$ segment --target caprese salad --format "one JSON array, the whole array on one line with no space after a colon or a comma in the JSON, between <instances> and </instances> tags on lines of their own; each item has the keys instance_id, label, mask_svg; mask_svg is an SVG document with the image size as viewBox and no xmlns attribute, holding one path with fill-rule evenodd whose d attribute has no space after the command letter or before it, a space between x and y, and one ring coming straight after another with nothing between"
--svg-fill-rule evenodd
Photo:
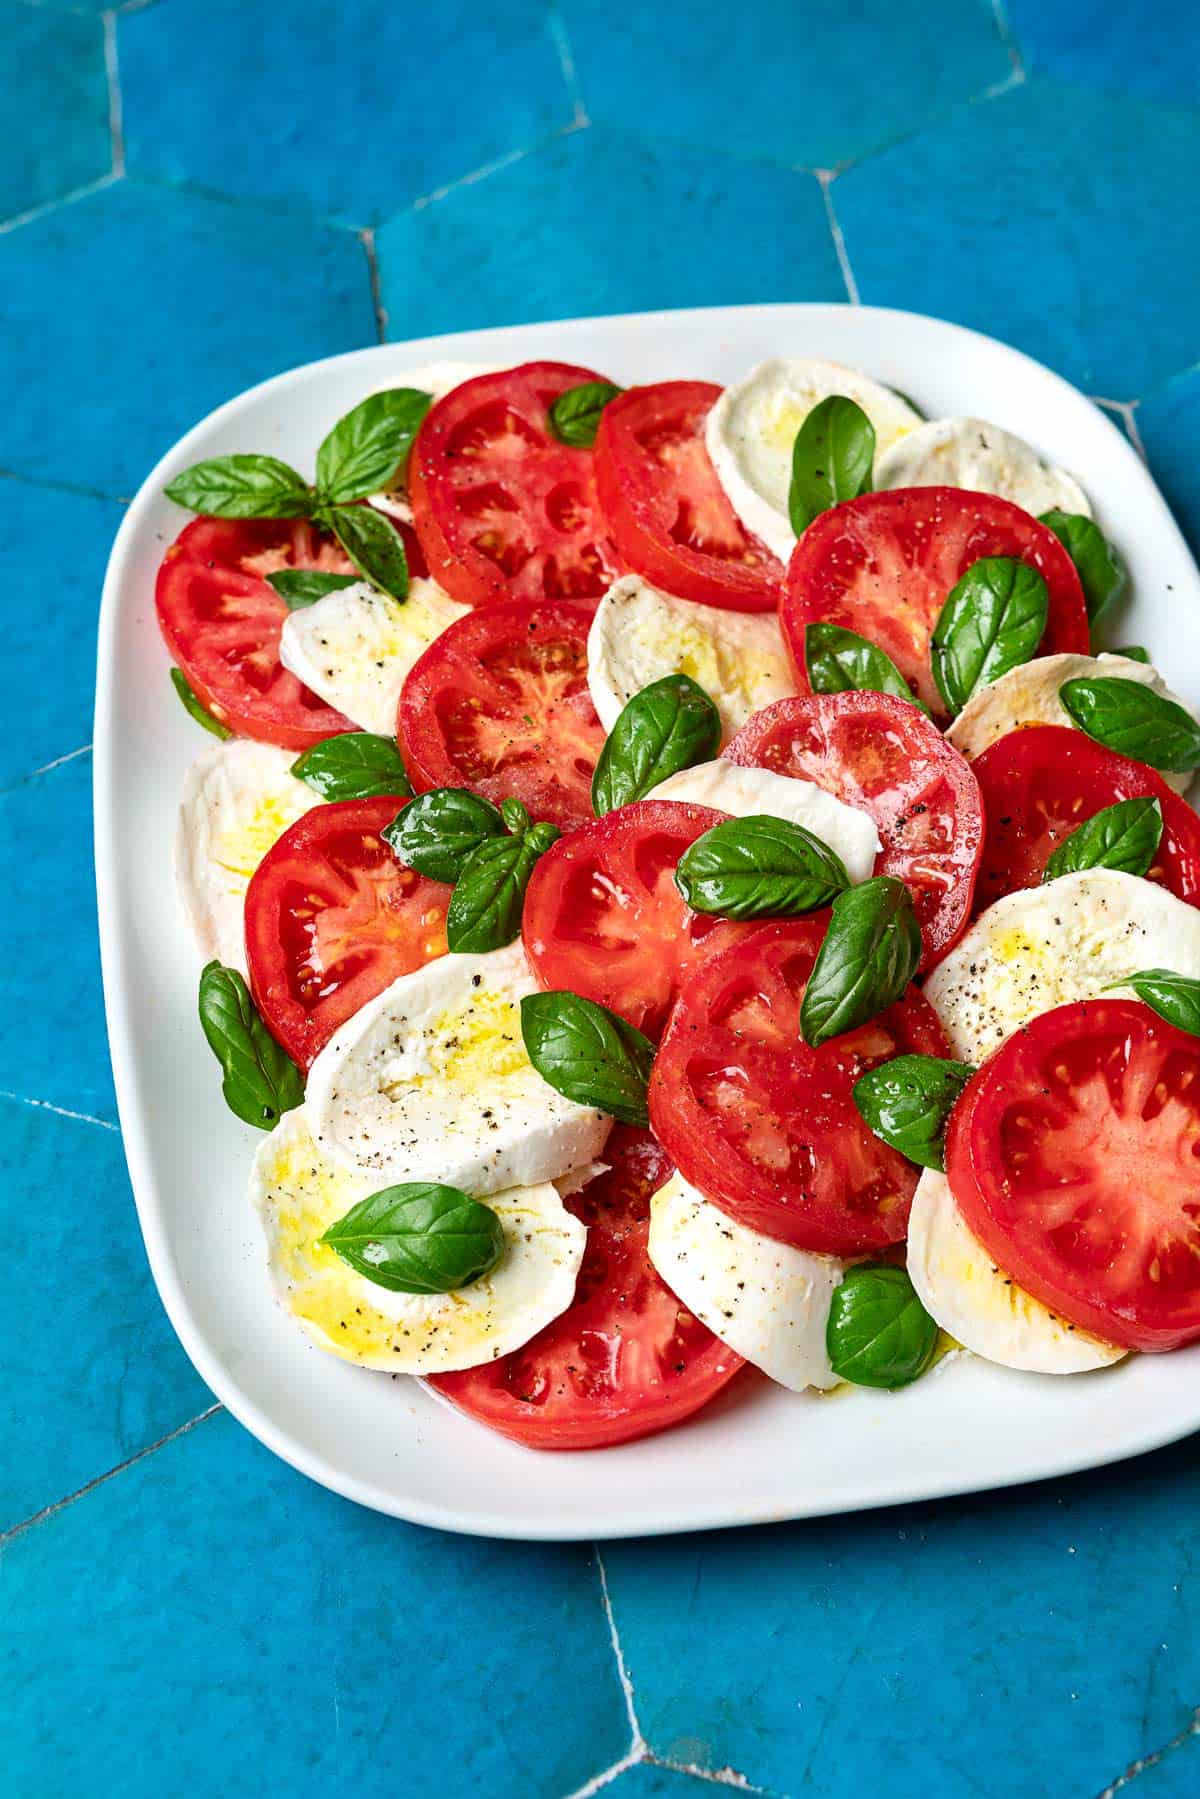
<instances>
[{"instance_id":1,"label":"caprese salad","mask_svg":"<svg viewBox=\"0 0 1200 1799\"><path fill-rule=\"evenodd\" d=\"M175 851L182 905L202 957L198 1012L231 1110L264 1133L249 1178L275 1295L319 1348L370 1370L418 1376L463 1412L522 1443L549 1450L608 1446L674 1425L711 1402L748 1364L792 1391L907 1386L952 1352L1042 1374L1071 1374L1200 1339L1200 824L1182 794L1200 761L1200 723L1138 647L1098 647L1127 579L1079 484L1011 432L975 418L924 419L912 401L867 375L812 358L765 362L734 387L675 380L623 390L593 370L549 361L500 370L440 364L356 404L317 448L313 478L252 449L182 470L166 493L192 514L159 569L156 609L183 705L216 739L186 774Z\"/></svg>"}]
</instances>

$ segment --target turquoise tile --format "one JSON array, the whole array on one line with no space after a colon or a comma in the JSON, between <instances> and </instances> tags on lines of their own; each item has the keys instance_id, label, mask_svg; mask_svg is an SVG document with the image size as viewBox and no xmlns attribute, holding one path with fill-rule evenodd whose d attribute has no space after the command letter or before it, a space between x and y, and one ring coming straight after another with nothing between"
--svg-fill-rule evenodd
<instances>
[{"instance_id":1,"label":"turquoise tile","mask_svg":"<svg viewBox=\"0 0 1200 1799\"><path fill-rule=\"evenodd\" d=\"M1091 393L1117 399L1139 398L1156 382L1198 360L1200 329L1193 298L1200 275L1200 239L1195 230L1195 170L1200 163L1200 117L1033 80L983 104L961 109L947 122L845 174L831 190L863 301L931 313L993 334L1036 356Z\"/></svg>"},{"instance_id":2,"label":"turquoise tile","mask_svg":"<svg viewBox=\"0 0 1200 1799\"><path fill-rule=\"evenodd\" d=\"M603 127L569 135L479 182L460 187L436 203L399 217L379 232L377 247L389 337L582 314L759 300L844 298L844 291L817 181L809 175L732 162L677 146L649 144Z\"/></svg>"},{"instance_id":3,"label":"turquoise tile","mask_svg":"<svg viewBox=\"0 0 1200 1799\"><path fill-rule=\"evenodd\" d=\"M0 891L4 892L5 957L4 1004L0 1008L0 1095L9 1094L110 1121L116 1117L102 1006L92 859L91 792L92 757L88 752L0 793Z\"/></svg>"},{"instance_id":4,"label":"turquoise tile","mask_svg":"<svg viewBox=\"0 0 1200 1799\"><path fill-rule=\"evenodd\" d=\"M1200 107L1200 11L1192 0L1157 0L1149 7L1141 0L1006 0L1010 26L1027 66L1066 81L1099 88L1117 95L1132 95L1194 108Z\"/></svg>"},{"instance_id":5,"label":"turquoise tile","mask_svg":"<svg viewBox=\"0 0 1200 1799\"><path fill-rule=\"evenodd\" d=\"M1136 1799L1196 1799L1200 1791L1200 1738L1196 1733L1197 1726L1193 1726L1192 1733L1166 1750L1160 1758L1139 1771L1134 1777L1137 1781Z\"/></svg>"},{"instance_id":6,"label":"turquoise tile","mask_svg":"<svg viewBox=\"0 0 1200 1799\"><path fill-rule=\"evenodd\" d=\"M619 31L607 0L561 0L585 110L593 119L737 154L768 157L795 166L829 168L877 148L1007 77L1012 67L987 0L925 0L918 30L910 13L886 0L869 0L849 8L837 0L745 0L734 12L705 0L689 0L669 8L642 4L623 9Z\"/></svg>"},{"instance_id":7,"label":"turquoise tile","mask_svg":"<svg viewBox=\"0 0 1200 1799\"><path fill-rule=\"evenodd\" d=\"M624 1753L628 1732L593 1560L588 1549L495 1543L419 1530L352 1506L304 1480L263 1449L222 1412L7 1545L0 1568L8 1627L0 1654L6 1697L6 1777L13 1795L57 1799L93 1791L101 1768L105 1791L127 1799L260 1798L265 1793L344 1799L388 1799L407 1794L486 1794L491 1799L560 1799Z\"/></svg>"},{"instance_id":8,"label":"turquoise tile","mask_svg":"<svg viewBox=\"0 0 1200 1799\"><path fill-rule=\"evenodd\" d=\"M1193 552L1200 558L1200 367L1152 392L1136 409L1136 424L1152 471L1190 542Z\"/></svg>"},{"instance_id":9,"label":"turquoise tile","mask_svg":"<svg viewBox=\"0 0 1200 1799\"><path fill-rule=\"evenodd\" d=\"M730 1766L752 1783L798 1799L839 1799L865 1790L892 1799L970 1799L1010 1790L1025 1799L1090 1799L1140 1755L1162 1746L1190 1722L1200 1691L1200 1641L1191 1625L1199 1596L1193 1576L1196 1507L1200 1501L1200 1439L1133 1464L1064 1482L950 1502L773 1529L605 1548L610 1597L643 1733L654 1752L707 1770ZM1021 1779L1011 1775L1015 1743L1020 1743Z\"/></svg>"},{"instance_id":10,"label":"turquoise tile","mask_svg":"<svg viewBox=\"0 0 1200 1799\"><path fill-rule=\"evenodd\" d=\"M118 1132L16 1101L0 1100L0 1214L6 1251L0 1264L0 1358L7 1395L24 1395L20 1402L0 1406L0 1533L153 1444L213 1402L176 1342L149 1275ZM30 1227L34 1219L67 1221L72 1223L49 1233Z\"/></svg>"},{"instance_id":11,"label":"turquoise tile","mask_svg":"<svg viewBox=\"0 0 1200 1799\"><path fill-rule=\"evenodd\" d=\"M99 20L20 4L0 3L0 104L5 126L5 149L0 161L0 223L53 201L107 174L113 165L103 27Z\"/></svg>"},{"instance_id":12,"label":"turquoise tile","mask_svg":"<svg viewBox=\"0 0 1200 1799\"><path fill-rule=\"evenodd\" d=\"M0 385L23 400L0 410L0 468L127 497L180 433L218 404L260 379L298 363L376 340L366 255L354 236L215 199L143 187L126 181L64 206L0 238Z\"/></svg>"},{"instance_id":13,"label":"turquoise tile","mask_svg":"<svg viewBox=\"0 0 1200 1799\"><path fill-rule=\"evenodd\" d=\"M625 1770L602 1790L616 1799L704 1799L705 1794L712 1796L712 1784L686 1771L664 1767L648 1762L641 1762Z\"/></svg>"},{"instance_id":14,"label":"turquoise tile","mask_svg":"<svg viewBox=\"0 0 1200 1799\"><path fill-rule=\"evenodd\" d=\"M274 9L237 0L173 0L120 18L119 37L128 165L133 173L317 211L360 227L374 224L420 197L567 125L575 112L545 7L534 0L491 0L485 11L470 0L443 0L435 6L397 6L393 0L353 0L332 10L318 0L292 0L284 21Z\"/></svg>"}]
</instances>

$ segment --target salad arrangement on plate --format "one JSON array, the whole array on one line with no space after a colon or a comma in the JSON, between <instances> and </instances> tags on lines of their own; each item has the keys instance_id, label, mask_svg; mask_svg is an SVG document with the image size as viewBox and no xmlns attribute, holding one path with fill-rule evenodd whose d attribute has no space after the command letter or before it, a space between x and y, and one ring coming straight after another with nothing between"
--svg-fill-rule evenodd
<instances>
[{"instance_id":1,"label":"salad arrangement on plate","mask_svg":"<svg viewBox=\"0 0 1200 1799\"><path fill-rule=\"evenodd\" d=\"M535 1448L598 1448L667 1428L706 1406L748 1364L797 1393L850 1383L900 1389L956 1352L1043 1374L1078 1373L1200 1339L1200 823L1182 795L1200 760L1200 724L1137 646L1098 648L1127 580L1079 485L1014 434L977 419L924 420L911 400L863 374L811 358L764 362L733 388L680 380L623 390L592 370L546 361L498 371L441 363L355 405L318 446L313 479L253 449L183 470L166 491L192 513L159 569L156 609L183 705L216 739L186 774L175 847L179 890L203 959L198 1012L231 1110L264 1133L249 1176L275 1295L320 1348L371 1370L418 1376L470 1417Z\"/></svg>"}]
</instances>

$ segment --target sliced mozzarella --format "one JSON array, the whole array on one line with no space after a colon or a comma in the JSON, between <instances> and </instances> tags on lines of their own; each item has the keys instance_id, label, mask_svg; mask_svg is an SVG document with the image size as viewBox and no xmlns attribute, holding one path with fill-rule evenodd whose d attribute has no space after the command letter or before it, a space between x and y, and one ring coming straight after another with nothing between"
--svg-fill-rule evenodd
<instances>
[{"instance_id":1,"label":"sliced mozzarella","mask_svg":"<svg viewBox=\"0 0 1200 1799\"><path fill-rule=\"evenodd\" d=\"M754 368L742 382L724 390L706 422L706 447L724 491L743 524L786 562L796 541L787 514L795 436L812 408L831 395L846 395L865 411L875 428L878 455L922 423L920 415L900 394L857 371L813 358L770 359Z\"/></svg>"},{"instance_id":2,"label":"sliced mozzarella","mask_svg":"<svg viewBox=\"0 0 1200 1799\"><path fill-rule=\"evenodd\" d=\"M778 699L796 693L796 684L777 618L772 614L752 614L705 606L664 594L636 575L619 578L599 604L588 637L588 682L593 702L604 729L610 732L624 706L642 687L678 671L693 678L712 698L721 716L723 739L727 741L754 712Z\"/></svg>"},{"instance_id":3,"label":"sliced mozzarella","mask_svg":"<svg viewBox=\"0 0 1200 1799\"><path fill-rule=\"evenodd\" d=\"M723 1343L784 1386L798 1392L806 1387L829 1388L839 1383L826 1353L826 1329L832 1293L842 1280L845 1264L836 1258L802 1251L744 1227L706 1200L677 1173L652 1196L648 1247L650 1260L666 1284Z\"/></svg>"},{"instance_id":4,"label":"sliced mozzarella","mask_svg":"<svg viewBox=\"0 0 1200 1799\"><path fill-rule=\"evenodd\" d=\"M342 1026L315 1061L308 1076L307 1105L315 1140L333 1160L376 1174L379 1184L427 1179L454 1185L476 1196L554 1180L599 1157L612 1123L604 1114L566 1100L541 1079L524 1049L520 1020L520 999L539 990L520 943L483 954L448 954L399 979Z\"/></svg>"},{"instance_id":5,"label":"sliced mozzarella","mask_svg":"<svg viewBox=\"0 0 1200 1799\"><path fill-rule=\"evenodd\" d=\"M243 904L249 881L266 852L292 823L319 801L319 796L290 772L296 753L251 740L234 739L217 744L196 758L185 777L177 824L175 859L177 886L181 903L201 953L245 972Z\"/></svg>"},{"instance_id":6,"label":"sliced mozzarella","mask_svg":"<svg viewBox=\"0 0 1200 1799\"><path fill-rule=\"evenodd\" d=\"M487 1363L521 1346L571 1304L587 1231L567 1210L551 1184L511 1189L488 1198L505 1232L504 1256L491 1275L450 1293L427 1295L392 1292L360 1275L319 1239L331 1225L380 1187L377 1180L328 1160L313 1142L304 1108L290 1111L258 1148L249 1189L266 1234L270 1274L279 1299L321 1348L364 1367L415 1374L446 1372Z\"/></svg>"},{"instance_id":7,"label":"sliced mozzarella","mask_svg":"<svg viewBox=\"0 0 1200 1799\"><path fill-rule=\"evenodd\" d=\"M770 771L716 760L681 771L662 782L646 797L707 806L735 816L766 815L802 825L838 854L854 884L870 877L880 844L875 824L867 813L849 806L816 784Z\"/></svg>"},{"instance_id":8,"label":"sliced mozzarella","mask_svg":"<svg viewBox=\"0 0 1200 1799\"><path fill-rule=\"evenodd\" d=\"M410 388L429 393L435 402L468 380L494 371L498 365L481 364L462 361L445 360L406 371L388 386L394 388ZM412 523L412 513L406 490L402 485L371 496L371 504L376 508L405 523Z\"/></svg>"},{"instance_id":9,"label":"sliced mozzarella","mask_svg":"<svg viewBox=\"0 0 1200 1799\"><path fill-rule=\"evenodd\" d=\"M998 1267L964 1221L944 1175L926 1168L915 1192L908 1228L907 1265L917 1296L938 1325L966 1348L985 1359L1013 1369L1052 1374L1071 1374L1106 1366L1123 1358L1124 1350L1094 1338L1042 1304Z\"/></svg>"},{"instance_id":10,"label":"sliced mozzarella","mask_svg":"<svg viewBox=\"0 0 1200 1799\"><path fill-rule=\"evenodd\" d=\"M949 418L924 423L876 459L875 488L882 490L931 485L941 485L997 495L1018 505L1036 517L1052 509L1091 516L1091 507L1081 487L1068 473L1048 463L1023 439L995 425L975 418Z\"/></svg>"},{"instance_id":11,"label":"sliced mozzarella","mask_svg":"<svg viewBox=\"0 0 1200 1799\"><path fill-rule=\"evenodd\" d=\"M1139 970L1159 966L1200 979L1200 911L1154 882L1110 869L1090 869L1008 894L987 908L927 979L923 992L938 1014L955 1058L977 1064L1026 1021L1061 1005L1093 997Z\"/></svg>"},{"instance_id":12,"label":"sliced mozzarella","mask_svg":"<svg viewBox=\"0 0 1200 1799\"><path fill-rule=\"evenodd\" d=\"M365 731L394 737L400 693L410 669L429 645L468 609L455 602L431 579L413 578L406 601L399 603L364 582L331 592L313 604L290 613L283 626L279 659L298 679Z\"/></svg>"},{"instance_id":13,"label":"sliced mozzarella","mask_svg":"<svg viewBox=\"0 0 1200 1799\"><path fill-rule=\"evenodd\" d=\"M949 741L971 759L1005 734L1026 725L1051 724L1073 728L1074 722L1058 697L1062 684L1073 679L1118 678L1138 682L1175 701L1196 717L1194 709L1170 690L1154 666L1106 652L1096 657L1065 653L1038 658L1016 667L975 693L946 733ZM1182 794L1191 783L1192 774L1160 771L1167 784Z\"/></svg>"}]
</instances>

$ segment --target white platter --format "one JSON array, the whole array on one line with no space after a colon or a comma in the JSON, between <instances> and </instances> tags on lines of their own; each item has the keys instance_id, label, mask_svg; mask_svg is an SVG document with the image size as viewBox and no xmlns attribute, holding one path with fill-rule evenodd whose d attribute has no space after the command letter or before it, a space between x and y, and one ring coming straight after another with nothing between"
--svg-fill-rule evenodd
<instances>
[{"instance_id":1,"label":"white platter","mask_svg":"<svg viewBox=\"0 0 1200 1799\"><path fill-rule=\"evenodd\" d=\"M961 328L912 314L836 305L781 305L684 311L487 330L365 350L289 372L239 397L196 426L149 475L123 521L106 575L100 629L95 741L96 862L107 1017L123 1137L151 1268L172 1324L202 1378L250 1431L296 1468L349 1498L402 1518L451 1530L514 1538L590 1539L797 1518L984 1489L1101 1465L1169 1442L1200 1426L1200 1347L1070 1379L1013 1374L960 1356L898 1395L842 1390L831 1398L798 1397L743 1376L707 1414L679 1430L616 1450L556 1456L523 1450L454 1413L414 1383L356 1370L313 1349L270 1298L257 1223L244 1202L246 1173L258 1134L229 1115L195 1017L197 959L176 908L170 876L174 815L184 769L203 744L170 686L152 604L155 568L185 517L160 494L169 477L201 457L251 448L308 468L324 431L367 391L403 381L406 370L442 357L505 365L543 356L591 365L623 384L691 375L726 383L769 354L811 354L855 364L911 395L929 416L972 413L1017 431L1078 476L1132 569L1134 599L1109 636L1156 648L1173 688L1200 704L1200 576L1148 471L1112 421L1068 384L1015 350Z\"/></svg>"}]
</instances>

